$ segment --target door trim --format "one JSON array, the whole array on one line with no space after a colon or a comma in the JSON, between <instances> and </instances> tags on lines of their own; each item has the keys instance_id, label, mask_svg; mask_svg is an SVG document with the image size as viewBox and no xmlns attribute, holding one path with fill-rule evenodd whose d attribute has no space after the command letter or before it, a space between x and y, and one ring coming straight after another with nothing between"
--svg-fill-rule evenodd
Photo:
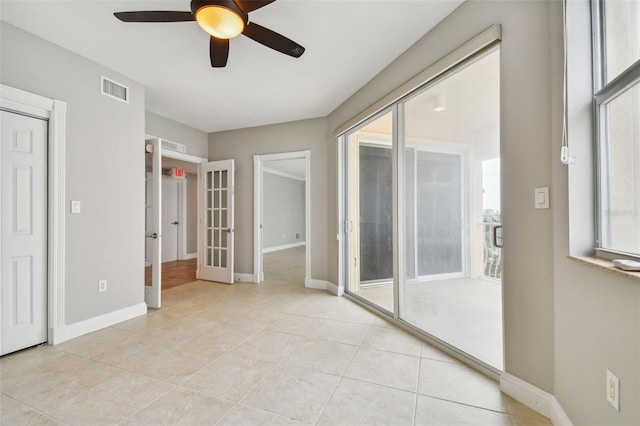
<instances>
[{"instance_id":1,"label":"door trim","mask_svg":"<svg viewBox=\"0 0 640 426\"><path fill-rule=\"evenodd\" d=\"M268 161L294 159L305 159L305 243L306 247L305 252L305 287L310 288L318 288L316 282L311 277L311 242L312 238L311 233L311 150L299 151L259 155L254 155L254 225L253 229L254 243L254 252L253 254L254 266L253 282L258 283L264 281L263 260L262 250L263 242L262 228L261 228L263 212L263 176L264 162Z\"/></svg>"},{"instance_id":2,"label":"door trim","mask_svg":"<svg viewBox=\"0 0 640 426\"><path fill-rule=\"evenodd\" d=\"M48 201L47 264L48 332L47 342L52 345L64 341L65 309L65 211L65 163L66 141L66 103L60 100L48 98L2 84L0 84L0 108L7 111L48 120L48 136L47 140L48 156Z\"/></svg>"}]
</instances>

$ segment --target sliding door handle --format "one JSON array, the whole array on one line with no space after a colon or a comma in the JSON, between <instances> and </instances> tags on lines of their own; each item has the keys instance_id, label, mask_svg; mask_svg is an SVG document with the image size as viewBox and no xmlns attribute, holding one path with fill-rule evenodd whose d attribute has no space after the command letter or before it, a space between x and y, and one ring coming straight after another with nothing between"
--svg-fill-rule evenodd
<instances>
[{"instance_id":1,"label":"sliding door handle","mask_svg":"<svg viewBox=\"0 0 640 426\"><path fill-rule=\"evenodd\" d=\"M502 242L502 232L500 232L500 236L498 236L498 230L502 230L502 225L498 225L493 228L493 245L498 248L502 248L503 247ZM498 242L500 239L500 243Z\"/></svg>"}]
</instances>

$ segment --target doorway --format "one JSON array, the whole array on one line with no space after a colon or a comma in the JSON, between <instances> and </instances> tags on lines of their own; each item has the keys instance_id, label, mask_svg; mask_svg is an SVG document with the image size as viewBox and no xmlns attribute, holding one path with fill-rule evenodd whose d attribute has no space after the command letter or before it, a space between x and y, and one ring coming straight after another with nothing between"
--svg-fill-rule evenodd
<instances>
[{"instance_id":1,"label":"doorway","mask_svg":"<svg viewBox=\"0 0 640 426\"><path fill-rule=\"evenodd\" d=\"M198 241L198 165L208 160L163 148L167 141L149 136L146 141L147 146L145 163L146 175L146 193L145 197L146 213L145 244L145 300L150 307L161 307L161 292L196 280Z\"/></svg>"},{"instance_id":2,"label":"doorway","mask_svg":"<svg viewBox=\"0 0 640 426\"><path fill-rule=\"evenodd\" d=\"M297 283L305 287L314 287L314 282L310 279L311 248L310 203L310 151L282 153L254 156L254 230L254 282L258 283L264 281Z\"/></svg>"},{"instance_id":3,"label":"doorway","mask_svg":"<svg viewBox=\"0 0 640 426\"><path fill-rule=\"evenodd\" d=\"M464 62L348 131L342 137L345 237L343 261L347 294L420 332L429 338L495 371L503 370L502 291L502 268L500 186L500 119L499 48L494 48Z\"/></svg>"},{"instance_id":4,"label":"doorway","mask_svg":"<svg viewBox=\"0 0 640 426\"><path fill-rule=\"evenodd\" d=\"M279 281L304 284L305 274L306 229L305 222L305 172L306 166L304 158L284 160L272 160L263 162L263 251L264 280L272 282Z\"/></svg>"}]
</instances>

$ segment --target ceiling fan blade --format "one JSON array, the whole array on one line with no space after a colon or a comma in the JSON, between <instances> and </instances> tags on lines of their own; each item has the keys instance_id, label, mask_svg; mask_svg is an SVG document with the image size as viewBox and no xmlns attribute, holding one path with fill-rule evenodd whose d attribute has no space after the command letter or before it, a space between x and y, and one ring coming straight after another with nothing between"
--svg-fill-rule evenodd
<instances>
[{"instance_id":1,"label":"ceiling fan blade","mask_svg":"<svg viewBox=\"0 0 640 426\"><path fill-rule=\"evenodd\" d=\"M235 3L247 14L252 11L263 7L276 1L277 0L235 0Z\"/></svg>"},{"instance_id":2,"label":"ceiling fan blade","mask_svg":"<svg viewBox=\"0 0 640 426\"><path fill-rule=\"evenodd\" d=\"M129 12L117 12L113 15L118 19L124 22L128 22L151 23L156 22L160 23L165 22L179 22L194 21L195 19L192 13L188 11L185 12L181 11L133 11Z\"/></svg>"},{"instance_id":3,"label":"ceiling fan blade","mask_svg":"<svg viewBox=\"0 0 640 426\"><path fill-rule=\"evenodd\" d=\"M219 39L212 36L210 38L210 54L211 66L217 68L221 67L225 67L227 62L229 50L229 39Z\"/></svg>"},{"instance_id":4,"label":"ceiling fan blade","mask_svg":"<svg viewBox=\"0 0 640 426\"><path fill-rule=\"evenodd\" d=\"M269 29L251 22L245 27L243 34L257 42L275 50L296 58L300 57L304 53L305 48L293 41Z\"/></svg>"}]
</instances>

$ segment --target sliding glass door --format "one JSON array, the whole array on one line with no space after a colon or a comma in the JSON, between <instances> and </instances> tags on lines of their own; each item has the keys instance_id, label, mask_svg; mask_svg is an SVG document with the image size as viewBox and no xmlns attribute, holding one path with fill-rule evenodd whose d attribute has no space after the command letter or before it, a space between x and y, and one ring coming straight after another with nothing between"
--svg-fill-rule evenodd
<instances>
[{"instance_id":1,"label":"sliding glass door","mask_svg":"<svg viewBox=\"0 0 640 426\"><path fill-rule=\"evenodd\" d=\"M347 293L385 312L432 337L498 370L502 370L502 250L499 244L500 218L500 191L499 52L497 48L465 63L397 102L383 112L347 133L344 139L347 220L349 251Z\"/></svg>"},{"instance_id":2,"label":"sliding glass door","mask_svg":"<svg viewBox=\"0 0 640 426\"><path fill-rule=\"evenodd\" d=\"M347 203L349 235L348 253L349 291L354 295L388 313L394 312L393 279L393 209L392 186L392 111L385 111L367 122L349 134L346 145L349 171L347 176L349 197Z\"/></svg>"}]
</instances>

